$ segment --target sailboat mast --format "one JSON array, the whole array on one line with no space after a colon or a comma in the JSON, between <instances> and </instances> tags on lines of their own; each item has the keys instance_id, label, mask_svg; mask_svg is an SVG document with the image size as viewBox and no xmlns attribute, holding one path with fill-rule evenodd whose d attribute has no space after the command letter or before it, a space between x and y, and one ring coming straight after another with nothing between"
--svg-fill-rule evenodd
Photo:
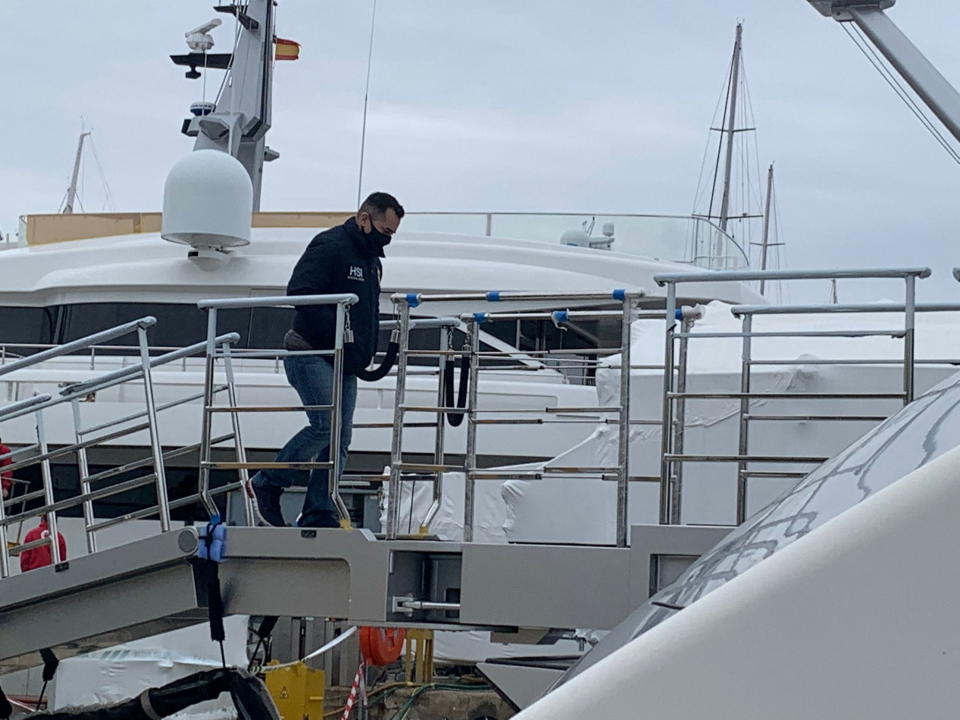
<instances>
[{"instance_id":1,"label":"sailboat mast","mask_svg":"<svg viewBox=\"0 0 960 720\"><path fill-rule=\"evenodd\" d=\"M768 169L763 229L761 251L761 270L767 270L769 242L770 219L773 190L774 176L774 167L772 163ZM764 296L765 286L765 280L761 278L759 289L760 294Z\"/></svg>"},{"instance_id":2,"label":"sailboat mast","mask_svg":"<svg viewBox=\"0 0 960 720\"><path fill-rule=\"evenodd\" d=\"M727 228L731 187L731 179L733 159L733 145L735 130L737 100L742 40L742 23L738 23L736 27L736 34L731 66L731 74L729 88L728 111L726 134L726 149L723 190L720 209L719 224L721 230L725 232Z\"/></svg>"},{"instance_id":3,"label":"sailboat mast","mask_svg":"<svg viewBox=\"0 0 960 720\"><path fill-rule=\"evenodd\" d=\"M80 166L81 162L83 145L85 137L91 134L91 131L82 131L79 137L75 160L72 172L71 181L67 193L64 209L62 214L71 214L75 211L73 207L77 194L77 186Z\"/></svg>"}]
</instances>

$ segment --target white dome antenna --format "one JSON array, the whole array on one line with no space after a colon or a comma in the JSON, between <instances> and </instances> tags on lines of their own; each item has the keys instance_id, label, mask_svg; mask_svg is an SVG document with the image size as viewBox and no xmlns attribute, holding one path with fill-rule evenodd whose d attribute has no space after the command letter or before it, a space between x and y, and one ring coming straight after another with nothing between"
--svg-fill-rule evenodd
<instances>
[{"instance_id":1,"label":"white dome antenna","mask_svg":"<svg viewBox=\"0 0 960 720\"><path fill-rule=\"evenodd\" d=\"M218 150L209 149L195 151L176 162L165 181L161 237L171 242L190 246L189 257L208 267L225 261L231 249L249 244L251 236L253 190L249 175L243 165L232 156Z\"/></svg>"}]
</instances>

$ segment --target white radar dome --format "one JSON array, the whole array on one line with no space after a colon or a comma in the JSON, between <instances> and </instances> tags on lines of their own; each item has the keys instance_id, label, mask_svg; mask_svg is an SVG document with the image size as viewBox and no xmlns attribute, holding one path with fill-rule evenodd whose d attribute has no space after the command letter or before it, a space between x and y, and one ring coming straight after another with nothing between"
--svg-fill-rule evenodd
<instances>
[{"instance_id":1,"label":"white radar dome","mask_svg":"<svg viewBox=\"0 0 960 720\"><path fill-rule=\"evenodd\" d=\"M193 152L179 160L170 171L165 182L164 191L161 237L168 241L191 246L202 254L227 252L230 248L250 244L251 233L253 192L251 180L244 166L228 153L212 149L204 149Z\"/></svg>"},{"instance_id":2,"label":"white radar dome","mask_svg":"<svg viewBox=\"0 0 960 720\"><path fill-rule=\"evenodd\" d=\"M589 247L590 243L590 239L587 233L582 230L576 229L573 229L563 232L560 239L560 243L563 245L577 246L582 247Z\"/></svg>"}]
</instances>

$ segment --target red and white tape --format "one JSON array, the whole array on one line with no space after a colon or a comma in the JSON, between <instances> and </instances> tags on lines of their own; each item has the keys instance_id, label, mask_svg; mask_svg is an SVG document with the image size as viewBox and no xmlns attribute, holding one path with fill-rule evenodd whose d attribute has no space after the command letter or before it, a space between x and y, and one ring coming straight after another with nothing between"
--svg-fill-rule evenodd
<instances>
[{"instance_id":1,"label":"red and white tape","mask_svg":"<svg viewBox=\"0 0 960 720\"><path fill-rule=\"evenodd\" d=\"M340 720L348 720L353 707L359 694L365 697L366 692L364 683L365 671L365 663L362 659L352 684L350 692L345 705L344 711Z\"/></svg>"}]
</instances>

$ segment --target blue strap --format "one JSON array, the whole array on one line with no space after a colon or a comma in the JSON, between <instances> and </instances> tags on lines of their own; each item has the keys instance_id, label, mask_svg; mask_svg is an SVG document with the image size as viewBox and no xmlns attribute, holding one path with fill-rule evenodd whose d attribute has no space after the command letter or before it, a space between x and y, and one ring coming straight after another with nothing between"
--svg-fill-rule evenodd
<instances>
[{"instance_id":1,"label":"blue strap","mask_svg":"<svg viewBox=\"0 0 960 720\"><path fill-rule=\"evenodd\" d=\"M479 324L489 321L489 317L488 313L478 312L473 314L474 321Z\"/></svg>"},{"instance_id":2,"label":"blue strap","mask_svg":"<svg viewBox=\"0 0 960 720\"><path fill-rule=\"evenodd\" d=\"M626 297L626 289L615 289L612 293L612 298L618 300L623 301Z\"/></svg>"},{"instance_id":3,"label":"blue strap","mask_svg":"<svg viewBox=\"0 0 960 720\"><path fill-rule=\"evenodd\" d=\"M569 319L569 310L558 310L551 313L554 323L558 323L565 322Z\"/></svg>"},{"instance_id":4,"label":"blue strap","mask_svg":"<svg viewBox=\"0 0 960 720\"><path fill-rule=\"evenodd\" d=\"M413 293L408 293L405 297L407 303L409 307L418 307L421 303L421 298L419 294Z\"/></svg>"},{"instance_id":5,"label":"blue strap","mask_svg":"<svg viewBox=\"0 0 960 720\"><path fill-rule=\"evenodd\" d=\"M206 527L200 529L200 536L202 540L198 549L198 557L201 559L208 559L218 563L222 562L225 551L227 526L223 524L219 515L213 515Z\"/></svg>"},{"instance_id":6,"label":"blue strap","mask_svg":"<svg viewBox=\"0 0 960 720\"><path fill-rule=\"evenodd\" d=\"M682 320L683 318L683 313L682 309L676 309L675 312L675 319L678 320Z\"/></svg>"},{"instance_id":7,"label":"blue strap","mask_svg":"<svg viewBox=\"0 0 960 720\"><path fill-rule=\"evenodd\" d=\"M487 301L493 302L497 302L501 300L500 293L499 291L491 291L486 293L486 297Z\"/></svg>"}]
</instances>

